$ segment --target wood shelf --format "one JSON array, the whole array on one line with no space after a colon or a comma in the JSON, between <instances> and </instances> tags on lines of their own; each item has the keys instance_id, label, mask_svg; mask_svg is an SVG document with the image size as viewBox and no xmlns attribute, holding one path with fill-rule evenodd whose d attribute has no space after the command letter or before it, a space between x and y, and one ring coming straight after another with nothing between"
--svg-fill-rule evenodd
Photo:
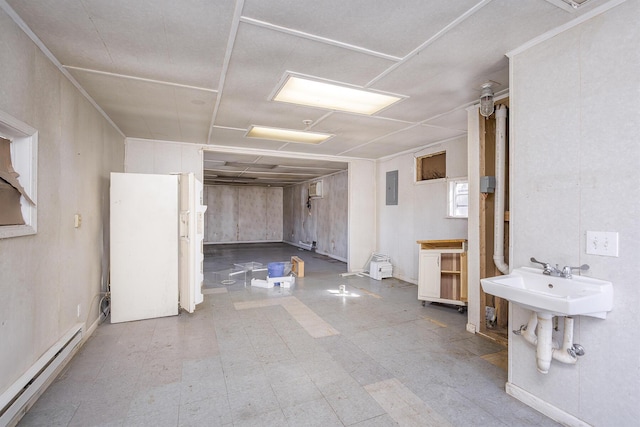
<instances>
[{"instance_id":1,"label":"wood shelf","mask_svg":"<svg viewBox=\"0 0 640 427\"><path fill-rule=\"evenodd\" d=\"M467 240L463 239L446 239L444 240L419 240L416 242L420 245L420 249L431 250L445 249L449 251L453 249L456 250L466 251Z\"/></svg>"}]
</instances>

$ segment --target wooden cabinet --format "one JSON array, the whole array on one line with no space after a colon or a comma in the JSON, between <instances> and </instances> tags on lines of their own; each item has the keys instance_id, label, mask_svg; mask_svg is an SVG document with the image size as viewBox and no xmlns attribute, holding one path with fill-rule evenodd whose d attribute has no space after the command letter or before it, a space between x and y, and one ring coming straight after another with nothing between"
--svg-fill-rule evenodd
<instances>
[{"instance_id":1,"label":"wooden cabinet","mask_svg":"<svg viewBox=\"0 0 640 427\"><path fill-rule=\"evenodd\" d=\"M463 239L455 239L451 240L420 240L416 242L420 245L419 261L418 299L423 301L438 302L462 306L467 306L467 241Z\"/></svg>"}]
</instances>

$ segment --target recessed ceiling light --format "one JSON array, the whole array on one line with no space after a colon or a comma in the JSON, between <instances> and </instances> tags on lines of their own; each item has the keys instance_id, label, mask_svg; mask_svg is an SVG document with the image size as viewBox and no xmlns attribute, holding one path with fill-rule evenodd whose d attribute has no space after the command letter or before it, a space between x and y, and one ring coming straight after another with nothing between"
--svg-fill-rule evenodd
<instances>
[{"instance_id":1,"label":"recessed ceiling light","mask_svg":"<svg viewBox=\"0 0 640 427\"><path fill-rule=\"evenodd\" d=\"M562 0L566 3L569 4L572 8L576 9L578 8L587 2L589 0Z\"/></svg>"},{"instance_id":2,"label":"recessed ceiling light","mask_svg":"<svg viewBox=\"0 0 640 427\"><path fill-rule=\"evenodd\" d=\"M588 0L546 0L556 6L568 11L572 12L578 9L590 1Z\"/></svg>"},{"instance_id":3,"label":"recessed ceiling light","mask_svg":"<svg viewBox=\"0 0 640 427\"><path fill-rule=\"evenodd\" d=\"M276 93L272 100L277 101L341 111L371 115L405 98L397 95L388 94L341 85L318 80L300 77L288 74L284 83Z\"/></svg>"},{"instance_id":4,"label":"recessed ceiling light","mask_svg":"<svg viewBox=\"0 0 640 427\"><path fill-rule=\"evenodd\" d=\"M273 140L288 142L300 143L319 144L334 136L331 134L319 133L277 128L261 126L251 126L250 130L246 134L247 137Z\"/></svg>"}]
</instances>

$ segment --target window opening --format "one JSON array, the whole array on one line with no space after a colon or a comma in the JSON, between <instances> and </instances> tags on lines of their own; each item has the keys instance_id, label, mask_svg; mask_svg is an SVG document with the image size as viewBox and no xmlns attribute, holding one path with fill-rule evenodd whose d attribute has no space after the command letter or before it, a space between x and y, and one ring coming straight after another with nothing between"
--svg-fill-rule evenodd
<instances>
[{"instance_id":1,"label":"window opening","mask_svg":"<svg viewBox=\"0 0 640 427\"><path fill-rule=\"evenodd\" d=\"M424 181L436 179L441 179L446 177L446 151L435 153L416 158L416 181Z\"/></svg>"},{"instance_id":2,"label":"window opening","mask_svg":"<svg viewBox=\"0 0 640 427\"><path fill-rule=\"evenodd\" d=\"M454 218L468 218L468 180L464 178L449 180L448 183L448 216Z\"/></svg>"},{"instance_id":3,"label":"window opening","mask_svg":"<svg viewBox=\"0 0 640 427\"><path fill-rule=\"evenodd\" d=\"M4 238L35 234L37 229L37 210L36 206L37 188L37 130L5 113L0 110L0 238Z\"/></svg>"},{"instance_id":4,"label":"window opening","mask_svg":"<svg viewBox=\"0 0 640 427\"><path fill-rule=\"evenodd\" d=\"M34 204L18 180L19 175L12 166L11 159L11 141L0 136L0 225L25 225L21 210L21 196L29 203Z\"/></svg>"}]
</instances>

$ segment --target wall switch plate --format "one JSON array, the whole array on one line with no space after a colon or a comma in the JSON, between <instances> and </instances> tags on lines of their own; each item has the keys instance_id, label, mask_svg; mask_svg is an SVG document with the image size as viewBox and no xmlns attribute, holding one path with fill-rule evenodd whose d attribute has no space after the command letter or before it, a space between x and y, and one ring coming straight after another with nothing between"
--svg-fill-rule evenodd
<instances>
[{"instance_id":1,"label":"wall switch plate","mask_svg":"<svg viewBox=\"0 0 640 427\"><path fill-rule=\"evenodd\" d=\"M586 231L586 253L605 256L618 257L618 232L602 232Z\"/></svg>"},{"instance_id":2,"label":"wall switch plate","mask_svg":"<svg viewBox=\"0 0 640 427\"><path fill-rule=\"evenodd\" d=\"M74 217L74 226L75 228L79 228L81 225L82 219L80 214L75 214Z\"/></svg>"}]
</instances>

